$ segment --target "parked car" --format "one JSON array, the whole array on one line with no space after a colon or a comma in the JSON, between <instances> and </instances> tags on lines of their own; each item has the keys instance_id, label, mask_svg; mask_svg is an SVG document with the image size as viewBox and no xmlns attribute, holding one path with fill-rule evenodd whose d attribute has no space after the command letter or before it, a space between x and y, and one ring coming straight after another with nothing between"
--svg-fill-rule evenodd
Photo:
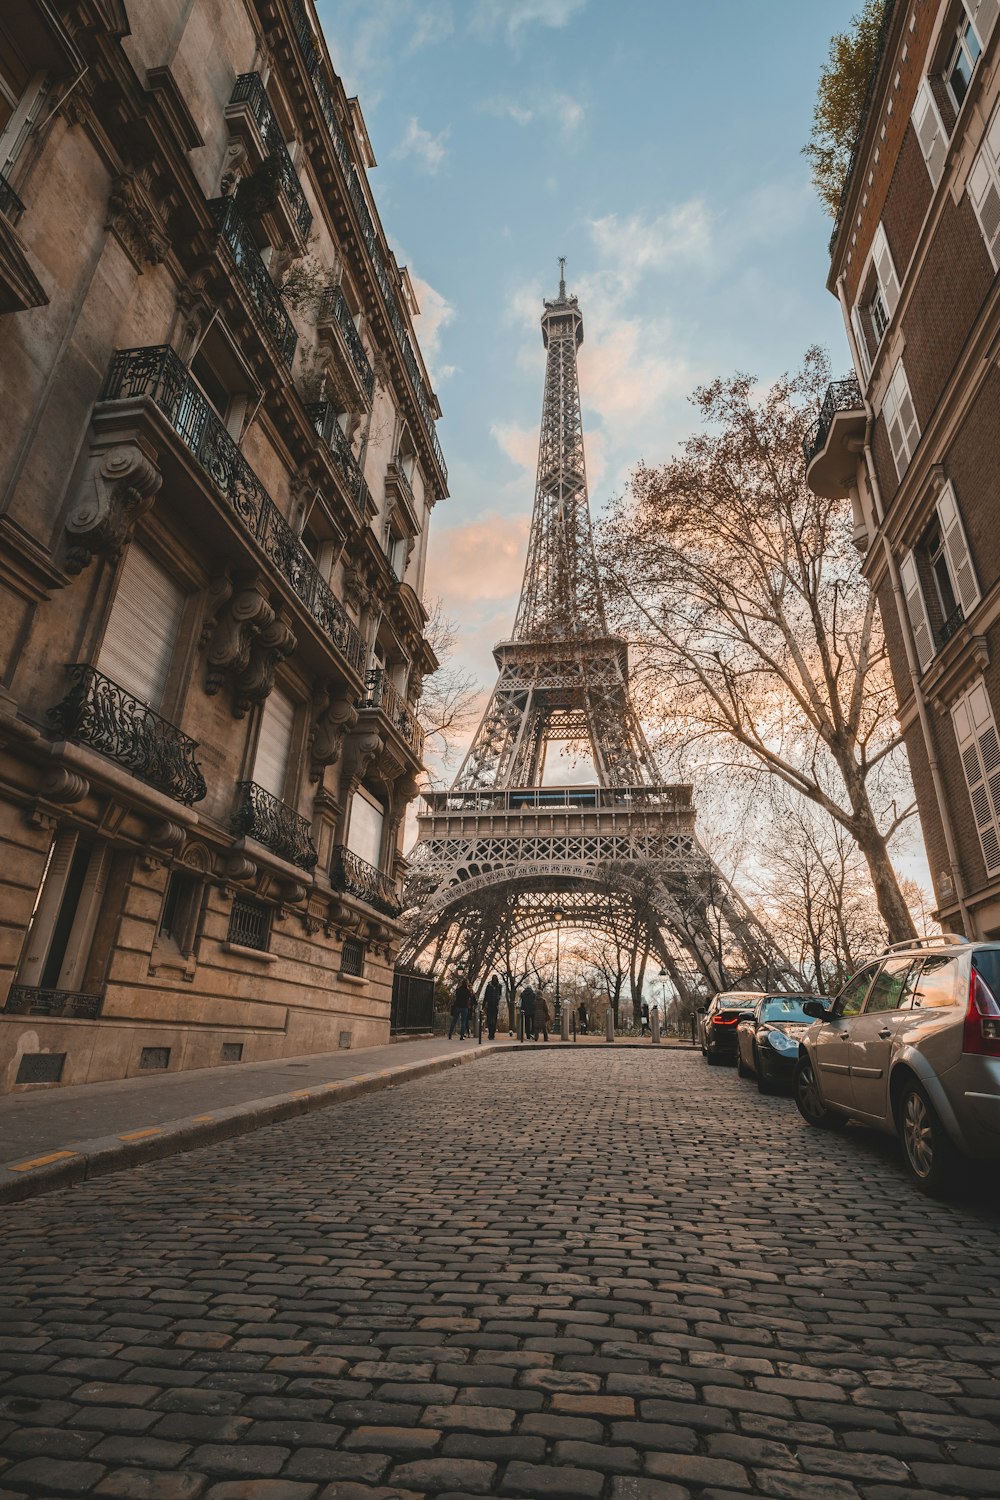
<instances>
[{"instance_id":1,"label":"parked car","mask_svg":"<svg viewBox=\"0 0 1000 1500\"><path fill-rule=\"evenodd\" d=\"M947 935L942 939L896 945L851 978L831 1005L809 1000L803 1008L817 1018L801 1039L794 1088L798 1109L810 1126L837 1128L852 1118L899 1136L908 1173L919 1188L929 1193L941 1192L961 1169L964 1159L1000 1160L1000 943L979 943Z\"/></svg>"},{"instance_id":2,"label":"parked car","mask_svg":"<svg viewBox=\"0 0 1000 1500\"><path fill-rule=\"evenodd\" d=\"M737 1071L741 1077L755 1077L759 1091L764 1094L772 1092L777 1084L791 1085L799 1055L800 1038L815 1019L802 1008L807 1000L822 1000L817 995L798 995L771 995L759 1000L749 1012L740 1016L736 1029L737 1051Z\"/></svg>"},{"instance_id":3,"label":"parked car","mask_svg":"<svg viewBox=\"0 0 1000 1500\"><path fill-rule=\"evenodd\" d=\"M716 994L706 1009L699 1014L699 1040L702 1054L711 1066L723 1061L733 1061L736 1056L736 1030L740 1016L755 1005L762 997L760 992L734 991Z\"/></svg>"}]
</instances>

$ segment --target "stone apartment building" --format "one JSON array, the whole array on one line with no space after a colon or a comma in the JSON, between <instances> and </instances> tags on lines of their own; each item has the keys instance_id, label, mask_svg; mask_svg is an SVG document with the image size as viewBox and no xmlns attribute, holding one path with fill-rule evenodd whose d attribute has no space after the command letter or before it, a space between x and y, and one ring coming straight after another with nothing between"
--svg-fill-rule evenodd
<instances>
[{"instance_id":1,"label":"stone apartment building","mask_svg":"<svg viewBox=\"0 0 1000 1500\"><path fill-rule=\"evenodd\" d=\"M0 533L0 1075L3 1088L94 1080L361 1045L388 1039L404 810L416 793L423 738L414 708L423 676L436 667L421 599L430 511L448 489L435 423L440 414L413 332L414 290L388 247L367 182L374 160L359 107L335 73L309 0L8 0L0 8Z\"/></svg>"},{"instance_id":2,"label":"stone apartment building","mask_svg":"<svg viewBox=\"0 0 1000 1500\"><path fill-rule=\"evenodd\" d=\"M832 245L828 288L840 298L856 376L833 384L806 448L808 482L816 493L852 501L862 565L879 601L940 918L946 928L981 937L1000 937L1000 485L1000 276L1000 0L888 0L883 15L879 54Z\"/></svg>"}]
</instances>

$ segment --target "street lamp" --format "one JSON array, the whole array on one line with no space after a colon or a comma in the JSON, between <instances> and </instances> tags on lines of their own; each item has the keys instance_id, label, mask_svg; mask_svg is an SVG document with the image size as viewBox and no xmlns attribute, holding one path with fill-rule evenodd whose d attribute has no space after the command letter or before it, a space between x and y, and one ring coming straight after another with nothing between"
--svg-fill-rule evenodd
<instances>
[{"instance_id":1,"label":"street lamp","mask_svg":"<svg viewBox=\"0 0 1000 1500\"><path fill-rule=\"evenodd\" d=\"M561 1020L560 994L560 925L565 915L561 909L556 909L552 915L556 932L556 978L555 1011L553 1020Z\"/></svg>"}]
</instances>

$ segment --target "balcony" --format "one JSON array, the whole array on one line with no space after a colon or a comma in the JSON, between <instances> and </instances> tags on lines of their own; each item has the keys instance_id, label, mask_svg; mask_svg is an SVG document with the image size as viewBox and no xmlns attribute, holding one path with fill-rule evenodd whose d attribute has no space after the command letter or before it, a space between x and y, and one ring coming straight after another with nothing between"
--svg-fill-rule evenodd
<instances>
[{"instance_id":1,"label":"balcony","mask_svg":"<svg viewBox=\"0 0 1000 1500\"><path fill-rule=\"evenodd\" d=\"M273 157L278 165L282 193L288 210L289 222L300 241L304 243L308 237L313 217L259 73L251 72L237 78L226 112L231 128L238 127L248 118L254 122L262 149L254 153L261 159L265 156Z\"/></svg>"},{"instance_id":2,"label":"balcony","mask_svg":"<svg viewBox=\"0 0 1000 1500\"><path fill-rule=\"evenodd\" d=\"M411 482L397 459L387 466L385 481L387 499L395 501L405 517L406 529L414 537L420 529L418 524L415 498Z\"/></svg>"},{"instance_id":3,"label":"balcony","mask_svg":"<svg viewBox=\"0 0 1000 1500\"><path fill-rule=\"evenodd\" d=\"M197 743L90 665L80 664L68 667L72 684L66 697L48 713L49 722L65 739L87 746L114 761L140 779L188 807L206 796L206 784L195 758Z\"/></svg>"},{"instance_id":4,"label":"balcony","mask_svg":"<svg viewBox=\"0 0 1000 1500\"><path fill-rule=\"evenodd\" d=\"M344 176L348 194L357 216L362 238L369 255L375 277L383 296L389 320L399 344L403 362L423 424L426 438L438 466L445 493L447 489L447 469L436 431L436 419L398 303L397 292L382 252L361 182L343 137L334 102L322 73L322 54L315 40L302 0L290 0L293 28L301 50L306 70L311 79L317 103L329 131L336 156Z\"/></svg>"},{"instance_id":5,"label":"balcony","mask_svg":"<svg viewBox=\"0 0 1000 1500\"><path fill-rule=\"evenodd\" d=\"M942 648L954 636L965 621L964 611L961 605L957 605L942 625L939 632L940 642Z\"/></svg>"},{"instance_id":6,"label":"balcony","mask_svg":"<svg viewBox=\"0 0 1000 1500\"><path fill-rule=\"evenodd\" d=\"M229 246L239 275L246 288L266 331L283 361L290 366L295 352L297 335L280 293L272 280L248 227L236 209L234 199L220 198L211 201L208 205L215 219L220 236Z\"/></svg>"},{"instance_id":7,"label":"balcony","mask_svg":"<svg viewBox=\"0 0 1000 1500\"><path fill-rule=\"evenodd\" d=\"M101 1015L103 995L42 988L15 984L10 988L3 1012L9 1015L33 1015L58 1018L95 1019Z\"/></svg>"},{"instance_id":8,"label":"balcony","mask_svg":"<svg viewBox=\"0 0 1000 1500\"><path fill-rule=\"evenodd\" d=\"M819 414L802 443L806 472L806 482L816 495L829 499L845 499L857 481L857 468L867 420L862 393L854 376L830 384Z\"/></svg>"},{"instance_id":9,"label":"balcony","mask_svg":"<svg viewBox=\"0 0 1000 1500\"><path fill-rule=\"evenodd\" d=\"M352 451L349 440L341 428L333 405L328 402L307 404L306 410L317 432L326 444L337 467L341 472L348 492L359 513L366 518L376 513L376 508L359 463Z\"/></svg>"},{"instance_id":10,"label":"balcony","mask_svg":"<svg viewBox=\"0 0 1000 1500\"><path fill-rule=\"evenodd\" d=\"M335 846L332 852L330 876L333 888L355 897L374 909L390 917L398 916L402 908L395 885L385 874L343 846Z\"/></svg>"},{"instance_id":11,"label":"balcony","mask_svg":"<svg viewBox=\"0 0 1000 1500\"><path fill-rule=\"evenodd\" d=\"M237 809L233 819L232 830L243 837L250 837L282 859L306 871L314 870L318 857L308 820L255 783L244 781L237 784L239 797Z\"/></svg>"},{"instance_id":12,"label":"balcony","mask_svg":"<svg viewBox=\"0 0 1000 1500\"><path fill-rule=\"evenodd\" d=\"M424 733L414 713L380 668L367 672L365 679L365 691L356 703L360 710L377 710L386 718L396 733L411 749L418 762L423 752Z\"/></svg>"},{"instance_id":13,"label":"balcony","mask_svg":"<svg viewBox=\"0 0 1000 1500\"><path fill-rule=\"evenodd\" d=\"M335 358L334 374L345 408L354 410L361 406L370 407L374 391L374 372L340 286L332 285L325 290L317 314L317 330L322 340L332 347Z\"/></svg>"},{"instance_id":14,"label":"balcony","mask_svg":"<svg viewBox=\"0 0 1000 1500\"><path fill-rule=\"evenodd\" d=\"M320 629L355 672L360 673L366 651L362 637L223 424L174 351L166 345L116 352L102 391L101 401L148 399L161 412L232 513L288 585Z\"/></svg>"}]
</instances>

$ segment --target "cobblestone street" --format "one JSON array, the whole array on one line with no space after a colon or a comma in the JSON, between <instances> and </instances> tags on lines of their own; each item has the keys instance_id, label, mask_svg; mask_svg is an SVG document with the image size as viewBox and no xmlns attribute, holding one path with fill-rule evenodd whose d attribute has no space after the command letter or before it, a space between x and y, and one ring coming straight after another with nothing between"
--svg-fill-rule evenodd
<instances>
[{"instance_id":1,"label":"cobblestone street","mask_svg":"<svg viewBox=\"0 0 1000 1500\"><path fill-rule=\"evenodd\" d=\"M480 1495L598 1500L725 1500L750 1494L789 1500L903 1500L1000 1495L1000 1413L996 1179L956 1204L928 1203L909 1187L892 1144L853 1128L838 1137L807 1131L789 1099L765 1097L687 1052L536 1048L369 1096L223 1144L4 1209L0 1497L89 1495L144 1500L349 1500Z\"/></svg>"}]
</instances>

